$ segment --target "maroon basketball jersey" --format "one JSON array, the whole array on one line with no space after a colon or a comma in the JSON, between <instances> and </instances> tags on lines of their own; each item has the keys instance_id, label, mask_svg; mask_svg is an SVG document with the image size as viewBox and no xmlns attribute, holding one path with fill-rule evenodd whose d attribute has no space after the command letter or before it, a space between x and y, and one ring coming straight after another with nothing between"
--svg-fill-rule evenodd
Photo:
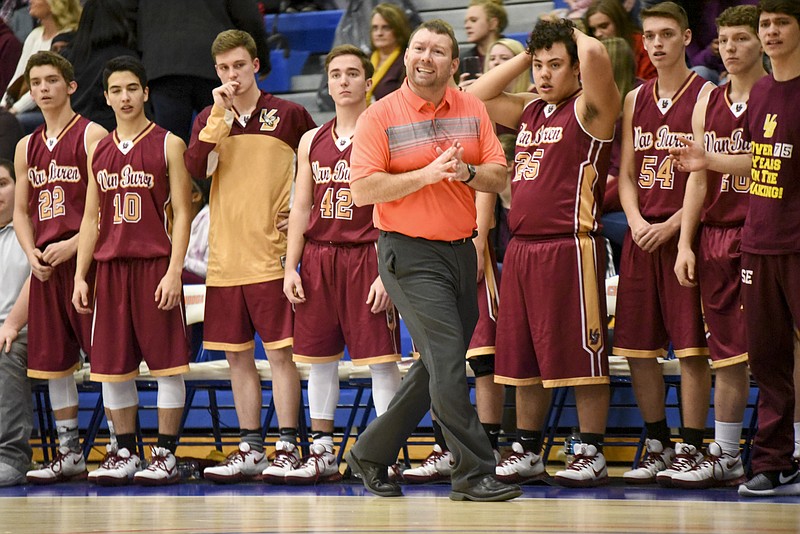
<instances>
[{"instance_id":1,"label":"maroon basketball jersey","mask_svg":"<svg viewBox=\"0 0 800 534\"><path fill-rule=\"evenodd\" d=\"M800 254L800 127L800 108L796 103L800 88L800 77L784 82L775 81L771 75L761 79L753 86L748 103L746 125L752 146L752 161L749 208L742 234L742 250L758 254Z\"/></svg>"},{"instance_id":2,"label":"maroon basketball jersey","mask_svg":"<svg viewBox=\"0 0 800 534\"><path fill-rule=\"evenodd\" d=\"M603 196L610 158L611 140L598 140L587 134L577 119L575 104L580 91L558 104L550 104L540 99L532 100L523 111L515 147L515 171L512 180L512 205L508 218L510 230L514 236L541 237L596 232L599 226Z\"/></svg>"},{"instance_id":3,"label":"maroon basketball jersey","mask_svg":"<svg viewBox=\"0 0 800 534\"><path fill-rule=\"evenodd\" d=\"M120 140L115 130L99 142L93 156L92 168L98 187L100 206L99 234L94 255L96 260L103 261L120 258L150 258L170 256L171 244L167 229L167 219L165 211L170 198L166 152L167 131L152 122L132 140Z\"/></svg>"},{"instance_id":4,"label":"maroon basketball jersey","mask_svg":"<svg viewBox=\"0 0 800 534\"><path fill-rule=\"evenodd\" d=\"M705 117L705 146L707 151L730 154L750 154L750 144L745 138L744 130L746 103L734 103L730 101L729 93L730 84L713 89L710 94ZM750 176L733 176L708 170L707 192L702 217L703 224L725 226L742 225L747 213Z\"/></svg>"},{"instance_id":5,"label":"maroon basketball jersey","mask_svg":"<svg viewBox=\"0 0 800 534\"><path fill-rule=\"evenodd\" d=\"M356 207L353 202L350 190L350 158L352 143L350 138L337 138L335 131L335 118L320 127L312 139L309 149L309 157L314 183L313 203L309 226L305 234L307 239L324 243L367 243L377 241L378 231L373 224L373 206Z\"/></svg>"},{"instance_id":6,"label":"maroon basketball jersey","mask_svg":"<svg viewBox=\"0 0 800 534\"><path fill-rule=\"evenodd\" d=\"M46 124L41 125L32 134L29 139L26 152L28 171L27 178L32 190L29 196L29 211L33 223L35 246L41 249L50 243L66 239L76 234L79 230L84 210L87 179L87 157L85 136L87 127L92 122L76 113L65 128L55 137L47 139L46 134Z\"/></svg>"},{"instance_id":7,"label":"maroon basketball jersey","mask_svg":"<svg viewBox=\"0 0 800 534\"><path fill-rule=\"evenodd\" d=\"M651 222L666 220L682 207L688 172L681 172L674 168L669 156L669 148L683 146L676 138L680 135L692 139L692 113L700 92L707 82L693 72L671 99L657 97L657 79L650 80L640 87L636 95L632 120L635 167L634 172L638 186L640 212L645 219Z\"/></svg>"}]
</instances>

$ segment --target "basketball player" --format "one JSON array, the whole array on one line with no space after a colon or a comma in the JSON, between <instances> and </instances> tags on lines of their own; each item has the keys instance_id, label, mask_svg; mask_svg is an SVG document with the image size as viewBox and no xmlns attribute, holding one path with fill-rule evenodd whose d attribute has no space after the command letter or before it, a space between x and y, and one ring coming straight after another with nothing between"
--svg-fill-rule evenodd
<instances>
[{"instance_id":1,"label":"basketball player","mask_svg":"<svg viewBox=\"0 0 800 534\"><path fill-rule=\"evenodd\" d=\"M669 157L668 149L679 145L678 135L691 136L692 112L697 102L713 88L685 65L685 47L692 41L685 10L673 2L663 2L641 12L645 48L659 76L632 91L625 97L619 195L630 228L623 245L617 301L614 354L627 357L634 391L647 430L646 455L637 468L623 474L624 482L641 484L656 482L669 486L674 473L690 469L704 457L701 452L710 396L710 371L698 288L682 287L674 275L681 210L688 173L675 169ZM673 444L665 413L663 375L657 358L666 355L670 343L681 365L682 443Z\"/></svg>"},{"instance_id":2,"label":"basketball player","mask_svg":"<svg viewBox=\"0 0 800 534\"><path fill-rule=\"evenodd\" d=\"M104 404L110 411L117 434L118 449L96 470L89 474L90 480L102 485L124 485L131 481L144 485L161 485L178 482L175 452L180 421L185 401L185 389L182 374L188 370L188 346L182 302L181 273L190 230L190 179L183 163L184 142L145 117L144 105L148 98L146 73L139 60L122 55L107 62L103 74L106 100L115 113L117 129L90 148L88 156L90 176L79 240L73 304L80 313L93 314L91 379L102 382ZM143 471L135 448L138 395L134 380L144 359L158 384L159 441L151 449L150 465ZM96 283L92 293L86 279L92 255L97 263ZM166 209L169 204L173 209L172 231L169 235Z\"/></svg>"},{"instance_id":3,"label":"basketball player","mask_svg":"<svg viewBox=\"0 0 800 534\"><path fill-rule=\"evenodd\" d=\"M302 135L315 126L308 112L300 106L260 91L254 78L259 68L255 43L250 35L240 30L227 30L216 36L211 50L222 85L213 91L214 104L201 112L194 124L190 145L185 154L186 167L196 179L211 176L209 246L204 343L206 349L224 350L230 367L235 405L242 436L240 446L221 465L205 469L204 477L217 482L235 482L263 475L274 483L282 481L286 473L298 466L297 425L300 397L299 375L292 359L292 310L282 291L287 237L278 228L282 212L288 211L296 148ZM265 455L261 422L262 390L254 359L254 335L256 331L262 339L272 372L273 392L280 430L274 462L269 466Z\"/></svg>"},{"instance_id":4,"label":"basketball player","mask_svg":"<svg viewBox=\"0 0 800 534\"><path fill-rule=\"evenodd\" d=\"M741 234L748 206L750 176L733 176L712 171L698 171L689 175L684 198L675 272L681 285L688 287L699 285L708 334L707 338L715 375L715 441L709 445L705 459L690 470L673 474L673 486L693 488L737 485L744 481L744 470L740 455L741 428L749 390L745 328L740 295L740 254ZM725 10L717 20L720 54L729 77L729 83L715 89L695 106L693 117L694 139L703 139L707 150L732 154L750 154L750 144L744 140L745 113L752 86L766 74L762 63L763 51L758 36L758 9L754 6L737 6ZM693 249L701 221L698 256Z\"/></svg>"},{"instance_id":5,"label":"basketball player","mask_svg":"<svg viewBox=\"0 0 800 534\"><path fill-rule=\"evenodd\" d=\"M739 495L750 497L785 495L800 495L800 472L793 461L793 423L795 408L795 384L793 372L800 363L794 348L795 333L800 327L800 281L796 274L800 266L800 194L798 145L797 112L793 104L800 89L800 8L795 0L762 0L759 5L759 39L771 61L773 74L760 79L752 88L746 110L745 137L751 144L751 155L725 155L704 151L701 144L692 141L689 147L672 150L680 169L696 171L705 168L734 175L751 175L749 206L742 233L741 282L746 325L749 366L760 391L758 409L759 425L754 442L751 465L754 476L739 487Z\"/></svg>"},{"instance_id":6,"label":"basketball player","mask_svg":"<svg viewBox=\"0 0 800 534\"><path fill-rule=\"evenodd\" d=\"M372 208L354 206L349 187L349 161L356 120L366 108L365 94L370 86L373 67L368 58L358 47L343 45L332 49L325 61L329 92L336 106L336 117L322 126L306 133L300 141L294 201L289 219L288 246L283 291L295 309L294 334L294 361L311 363L308 391L313 437L311 452L298 468L286 474L286 482L304 484L337 480L340 476L333 449L334 415L339 396L338 362L346 344L355 365L369 365L372 376L372 392L378 417L384 413L401 382L397 362L400 358L399 327L395 310L378 275L376 247L378 232L372 224Z\"/></svg>"},{"instance_id":7,"label":"basketball player","mask_svg":"<svg viewBox=\"0 0 800 534\"><path fill-rule=\"evenodd\" d=\"M106 130L72 111L69 97L76 89L72 65L60 55L44 50L33 55L26 64L25 77L35 101L44 115L45 123L18 143L15 158L16 173L20 177L15 201L14 228L32 269L28 319L29 326L28 376L47 380L60 444L52 462L27 474L28 481L39 485L85 478L87 473L78 435L78 393L73 373L81 364L81 349L89 354L91 318L78 314L69 300L72 292L78 236L84 206L88 176L87 171L86 149L107 134Z\"/></svg>"},{"instance_id":8,"label":"basketball player","mask_svg":"<svg viewBox=\"0 0 800 534\"><path fill-rule=\"evenodd\" d=\"M497 477L504 481L525 482L543 476L545 468L541 454L542 428L550 398L550 387L575 386L582 442L568 468L556 474L556 481L567 486L595 486L607 482L607 469L602 447L609 402L609 380L603 293L605 268L604 245L597 241L604 181L608 168L615 121L619 113L618 96L609 58L602 43L578 31L570 21L539 21L533 29L527 52L487 72L468 89L485 101L491 118L504 126L518 128L509 225L512 235L505 257L497 340L496 382L516 386L518 441L512 445L513 453L496 468ZM529 93L507 94L502 88L531 67L539 95Z\"/></svg>"}]
</instances>

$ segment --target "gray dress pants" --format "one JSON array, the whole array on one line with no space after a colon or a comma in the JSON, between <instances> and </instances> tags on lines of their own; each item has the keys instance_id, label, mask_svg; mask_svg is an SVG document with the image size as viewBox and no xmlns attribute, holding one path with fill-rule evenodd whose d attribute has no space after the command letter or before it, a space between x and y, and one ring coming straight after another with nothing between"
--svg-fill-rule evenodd
<instances>
[{"instance_id":1,"label":"gray dress pants","mask_svg":"<svg viewBox=\"0 0 800 534\"><path fill-rule=\"evenodd\" d=\"M452 243L413 238L401 234L382 232L378 242L379 272L386 289L403 318L421 356L412 366L385 413L373 421L359 438L353 449L358 458L380 464L389 465L395 462L401 448L430 408L435 415L455 462L451 478L453 490L460 491L474 485L484 476L495 472L495 461L492 449L470 400L465 370L465 354L478 319L476 274L477 266L476 252L471 239Z\"/></svg>"}]
</instances>

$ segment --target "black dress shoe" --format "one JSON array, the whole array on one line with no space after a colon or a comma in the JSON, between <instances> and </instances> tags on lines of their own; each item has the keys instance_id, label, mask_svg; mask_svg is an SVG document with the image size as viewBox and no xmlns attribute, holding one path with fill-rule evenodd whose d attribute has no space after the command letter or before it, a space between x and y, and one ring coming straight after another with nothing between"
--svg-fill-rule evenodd
<instances>
[{"instance_id":1,"label":"black dress shoe","mask_svg":"<svg viewBox=\"0 0 800 534\"><path fill-rule=\"evenodd\" d=\"M397 483L388 481L388 466L375 463L359 459L351 450L345 455L345 459L352 472L359 477L360 477L366 489L376 495L383 497L393 497L402 496L402 491L400 487Z\"/></svg>"},{"instance_id":2,"label":"black dress shoe","mask_svg":"<svg viewBox=\"0 0 800 534\"><path fill-rule=\"evenodd\" d=\"M463 490L458 491L454 490L450 493L450 499L456 501L462 501L466 500L484 502L492 502L509 500L520 496L523 492L517 484L507 484L499 481L492 475L487 475L476 484Z\"/></svg>"}]
</instances>

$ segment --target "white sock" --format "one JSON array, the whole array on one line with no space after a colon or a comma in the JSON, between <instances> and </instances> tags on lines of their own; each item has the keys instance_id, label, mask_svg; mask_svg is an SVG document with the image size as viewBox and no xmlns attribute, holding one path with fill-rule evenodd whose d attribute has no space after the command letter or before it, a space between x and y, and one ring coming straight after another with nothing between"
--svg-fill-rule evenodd
<instances>
[{"instance_id":1,"label":"white sock","mask_svg":"<svg viewBox=\"0 0 800 534\"><path fill-rule=\"evenodd\" d=\"M399 368L395 362L387 362L385 363L369 365L372 378L372 394L377 416L379 416L386 412L392 399L399 388L401 380Z\"/></svg>"},{"instance_id":2,"label":"white sock","mask_svg":"<svg viewBox=\"0 0 800 534\"><path fill-rule=\"evenodd\" d=\"M333 435L325 435L314 439L314 442L324 445L328 452L333 452Z\"/></svg>"},{"instance_id":3,"label":"white sock","mask_svg":"<svg viewBox=\"0 0 800 534\"><path fill-rule=\"evenodd\" d=\"M79 432L78 425L78 418L66 420L55 420L58 435L59 443L62 448L66 448L74 452L79 452L80 450Z\"/></svg>"},{"instance_id":4,"label":"white sock","mask_svg":"<svg viewBox=\"0 0 800 534\"><path fill-rule=\"evenodd\" d=\"M338 360L333 362L312 364L309 374L308 387L308 398L310 415L312 419L330 420L334 420L336 408L339 398Z\"/></svg>"},{"instance_id":5,"label":"white sock","mask_svg":"<svg viewBox=\"0 0 800 534\"><path fill-rule=\"evenodd\" d=\"M723 452L730 455L735 455L739 453L742 427L742 422L735 423L723 422L715 420L715 440L720 446Z\"/></svg>"}]
</instances>

